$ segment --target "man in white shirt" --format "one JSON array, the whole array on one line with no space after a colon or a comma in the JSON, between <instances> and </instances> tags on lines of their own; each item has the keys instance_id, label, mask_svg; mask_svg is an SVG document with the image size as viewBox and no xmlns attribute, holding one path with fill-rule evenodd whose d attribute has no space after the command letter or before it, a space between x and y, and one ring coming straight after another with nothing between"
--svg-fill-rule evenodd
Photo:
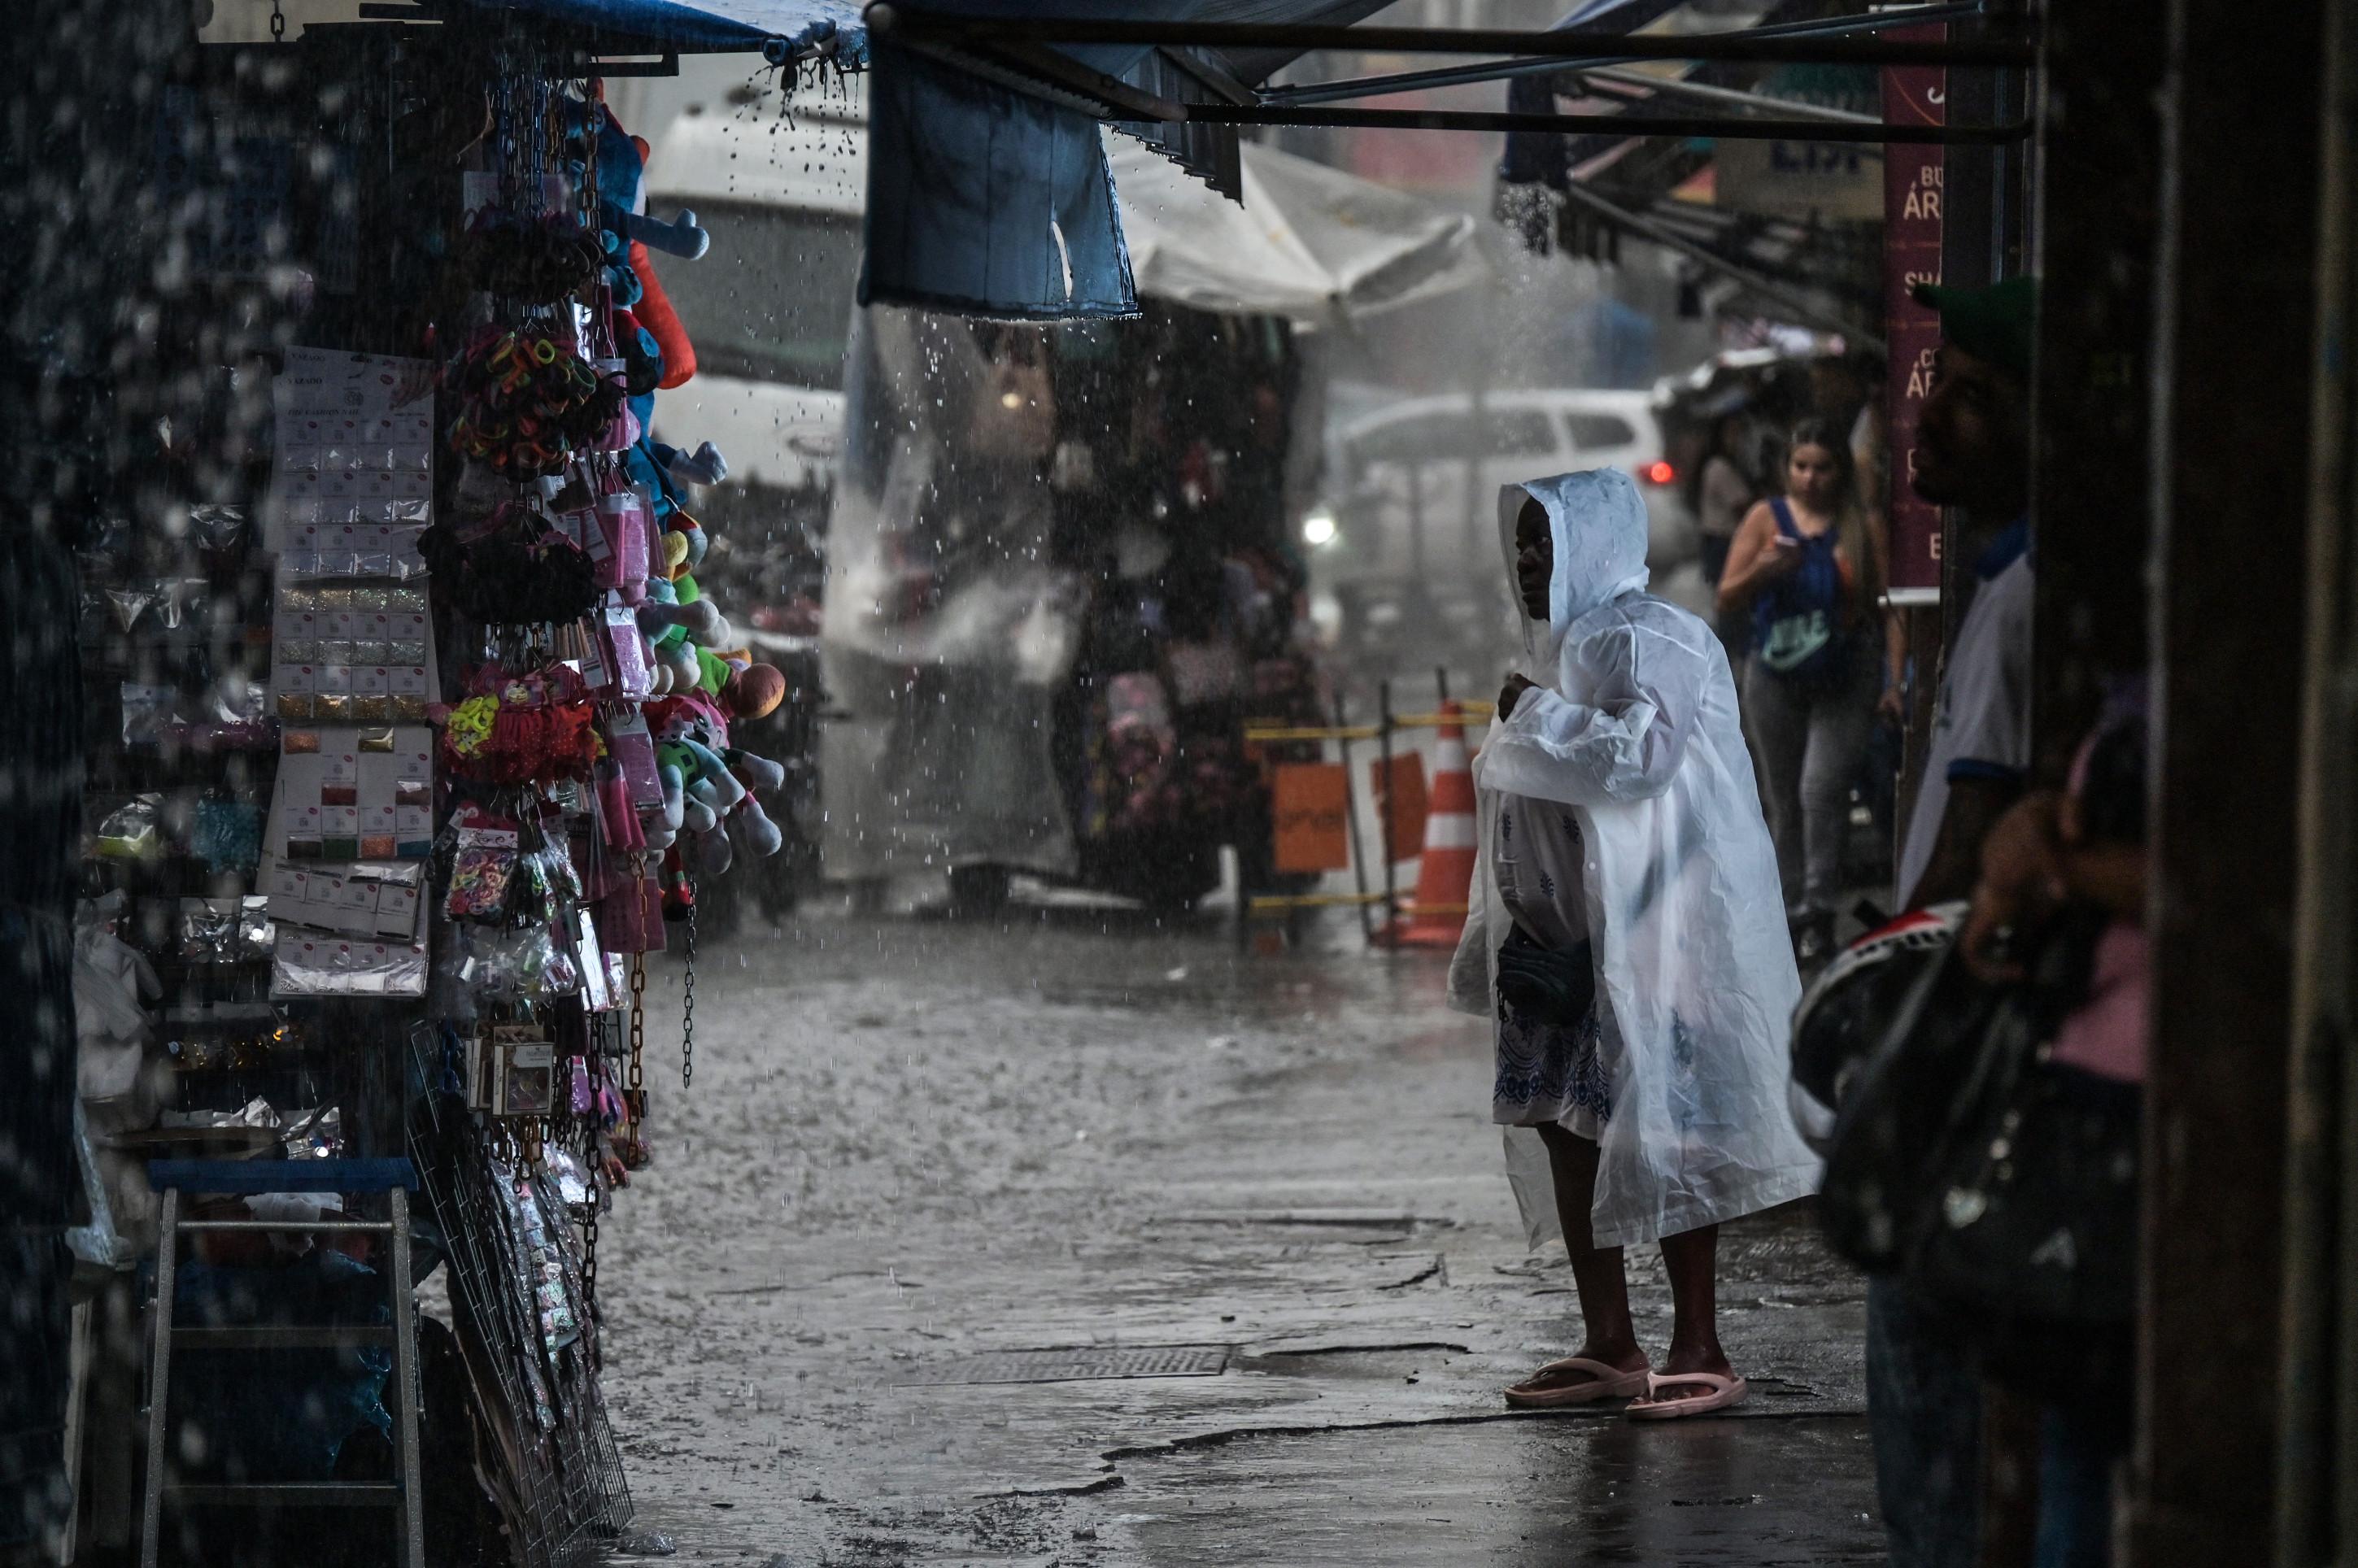
<instances>
[{"instance_id":1,"label":"man in white shirt","mask_svg":"<svg viewBox=\"0 0 2358 1568\"><path fill-rule=\"evenodd\" d=\"M1914 908L1967 892L1986 829L2019 793L2030 761L2029 664L2035 592L2028 520L2009 524L1981 549L1974 567L1978 586L1944 668L1922 783L1904 842L1897 883L1904 907Z\"/></svg>"},{"instance_id":2,"label":"man in white shirt","mask_svg":"<svg viewBox=\"0 0 2358 1568\"><path fill-rule=\"evenodd\" d=\"M1990 827L2018 795L2029 760L2029 666L2032 607L2032 557L2028 524L2029 359L2036 280L2019 277L1982 290L1920 286L1916 297L1942 312L1943 335L1931 388L1921 409L1912 484L1922 498L1963 511L1961 541L1974 557L1974 589L1946 665L1924 780L1903 846L1897 891L1903 909L1969 895L1978 870L1980 846Z\"/></svg>"},{"instance_id":3,"label":"man in white shirt","mask_svg":"<svg viewBox=\"0 0 2358 1568\"><path fill-rule=\"evenodd\" d=\"M2037 284L2028 277L1978 289L1920 287L1917 298L1941 311L1943 338L1932 387L1922 406L1911 483L1921 497L1963 512L1962 541L1975 559L1974 592L1945 667L1923 781L1902 849L1898 890L1901 908L1969 896L1978 872L1982 839L2019 794L2030 759L2029 688L2033 589L2028 523L2029 378ZM1983 1412L1980 1372L1953 1333L1897 1278L1869 1280L1866 1365L1871 1433L1892 1568L1974 1568L1980 1563Z\"/></svg>"}]
</instances>

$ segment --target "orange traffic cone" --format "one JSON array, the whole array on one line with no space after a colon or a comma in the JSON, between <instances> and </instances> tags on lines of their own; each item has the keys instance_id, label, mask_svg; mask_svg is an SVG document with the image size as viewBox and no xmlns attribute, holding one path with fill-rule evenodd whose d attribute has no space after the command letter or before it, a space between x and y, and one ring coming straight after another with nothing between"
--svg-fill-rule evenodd
<instances>
[{"instance_id":1,"label":"orange traffic cone","mask_svg":"<svg viewBox=\"0 0 2358 1568\"><path fill-rule=\"evenodd\" d=\"M1387 926L1378 936L1383 945L1411 947L1455 947L1466 918L1477 842L1475 792L1459 704L1444 700L1434 755L1434 777L1429 806L1415 897L1406 906L1406 917Z\"/></svg>"}]
</instances>

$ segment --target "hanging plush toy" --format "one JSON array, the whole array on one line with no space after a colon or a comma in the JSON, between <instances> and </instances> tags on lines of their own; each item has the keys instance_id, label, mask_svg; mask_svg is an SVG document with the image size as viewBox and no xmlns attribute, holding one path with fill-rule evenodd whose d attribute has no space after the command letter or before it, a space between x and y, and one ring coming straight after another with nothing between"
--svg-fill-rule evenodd
<instances>
[{"instance_id":1,"label":"hanging plush toy","mask_svg":"<svg viewBox=\"0 0 2358 1568\"><path fill-rule=\"evenodd\" d=\"M607 264L617 303L632 308L652 296L657 300L654 326L659 340L677 332L677 360L686 371L665 385L676 385L693 373L693 354L670 307L651 279L647 253L651 248L687 259L701 258L709 247L710 234L698 225L694 212L683 210L672 222L663 222L647 214L644 179L647 144L625 133L602 100L583 106L594 122L600 222L607 236Z\"/></svg>"},{"instance_id":2,"label":"hanging plush toy","mask_svg":"<svg viewBox=\"0 0 2358 1568\"><path fill-rule=\"evenodd\" d=\"M660 345L665 367L660 387L667 391L686 384L696 373L697 362L692 342L670 303L647 251L652 241L634 232L630 250L630 263L640 277L643 288L640 314L644 324ZM694 230L699 238L693 252L665 247L691 260L702 256L709 237L700 229ZM651 152L645 139L633 135L630 140L639 155L644 184L644 166ZM693 228L694 214L683 211L680 221Z\"/></svg>"},{"instance_id":3,"label":"hanging plush toy","mask_svg":"<svg viewBox=\"0 0 2358 1568\"><path fill-rule=\"evenodd\" d=\"M660 442L652 442L649 449L653 456L676 481L700 486L719 484L726 478L729 469L725 457L712 442L706 440L691 454Z\"/></svg>"},{"instance_id":4,"label":"hanging plush toy","mask_svg":"<svg viewBox=\"0 0 2358 1568\"><path fill-rule=\"evenodd\" d=\"M662 351L665 369L659 386L667 391L686 384L696 373L697 361L691 340L672 306L644 243L633 243L630 249L631 265L639 276L643 292L636 309L643 325L654 335Z\"/></svg>"},{"instance_id":5,"label":"hanging plush toy","mask_svg":"<svg viewBox=\"0 0 2358 1568\"><path fill-rule=\"evenodd\" d=\"M785 692L784 677L774 666L752 663L750 650L738 649L717 653L699 647L696 651L701 673L698 686L735 721L752 721L769 716L782 704Z\"/></svg>"},{"instance_id":6,"label":"hanging plush toy","mask_svg":"<svg viewBox=\"0 0 2358 1568\"><path fill-rule=\"evenodd\" d=\"M624 365L623 383L628 397L633 400L648 397L659 385L664 368L660 348L633 310L618 308L610 313L610 325L613 341Z\"/></svg>"},{"instance_id":7,"label":"hanging plush toy","mask_svg":"<svg viewBox=\"0 0 2358 1568\"><path fill-rule=\"evenodd\" d=\"M721 647L732 640L733 633L717 604L703 596L686 566L689 541L676 530L664 535L665 573L651 577L646 601L637 607L637 621L653 651L660 690L676 693L689 691L700 686L704 674L698 654L698 646Z\"/></svg>"},{"instance_id":8,"label":"hanging plush toy","mask_svg":"<svg viewBox=\"0 0 2358 1568\"><path fill-rule=\"evenodd\" d=\"M777 852L784 837L753 794L755 787L775 787L784 781L784 770L773 762L730 746L726 718L711 701L700 696L665 697L649 705L647 713L656 737L659 765L676 770L683 782L685 827L697 836L699 866L710 875L724 872L734 860L728 832L716 830L725 824L733 827L748 852L759 859Z\"/></svg>"}]
</instances>

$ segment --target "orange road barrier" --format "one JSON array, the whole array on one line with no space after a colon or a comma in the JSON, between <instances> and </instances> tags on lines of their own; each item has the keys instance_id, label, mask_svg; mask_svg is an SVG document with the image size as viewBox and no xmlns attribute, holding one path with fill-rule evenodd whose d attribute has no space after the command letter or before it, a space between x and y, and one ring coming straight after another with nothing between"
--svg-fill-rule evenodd
<instances>
[{"instance_id":1,"label":"orange road barrier","mask_svg":"<svg viewBox=\"0 0 2358 1568\"><path fill-rule=\"evenodd\" d=\"M1405 915L1378 933L1377 939L1387 946L1412 947L1454 947L1459 939L1466 915L1477 845L1475 792L1463 726L1463 708L1454 701L1442 704L1433 766L1434 770L1415 898L1407 904Z\"/></svg>"},{"instance_id":2,"label":"orange road barrier","mask_svg":"<svg viewBox=\"0 0 2358 1568\"><path fill-rule=\"evenodd\" d=\"M1275 767L1271 789L1274 838L1273 867L1280 873L1320 872L1347 869L1351 865L1348 838L1350 806L1347 767L1342 763L1282 763Z\"/></svg>"}]
</instances>

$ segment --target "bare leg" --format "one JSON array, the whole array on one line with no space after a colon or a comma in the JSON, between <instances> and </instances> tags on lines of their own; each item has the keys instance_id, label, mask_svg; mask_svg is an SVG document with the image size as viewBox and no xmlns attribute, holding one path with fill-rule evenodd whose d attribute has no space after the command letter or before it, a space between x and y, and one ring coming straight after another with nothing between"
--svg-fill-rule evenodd
<instances>
[{"instance_id":1,"label":"bare leg","mask_svg":"<svg viewBox=\"0 0 2358 1568\"><path fill-rule=\"evenodd\" d=\"M1701 1371L1733 1377L1733 1369L1717 1338L1715 1322L1715 1258L1717 1226L1713 1225L1661 1238L1660 1244L1673 1296L1674 1318L1671 1339L1662 1376ZM1685 1385L1667 1390L1669 1399L1704 1397L1711 1390L1701 1385Z\"/></svg>"},{"instance_id":2,"label":"bare leg","mask_svg":"<svg viewBox=\"0 0 2358 1568\"><path fill-rule=\"evenodd\" d=\"M1590 1219L1598 1155L1596 1145L1556 1125L1538 1129L1548 1147L1559 1215L1572 1264L1585 1327L1585 1340L1574 1355L1629 1372L1644 1368L1650 1364L1636 1340L1628 1305L1623 1252L1620 1247L1599 1248L1593 1244ZM1591 1374L1575 1369L1538 1375L1518 1388L1535 1392L1594 1380Z\"/></svg>"},{"instance_id":3,"label":"bare leg","mask_svg":"<svg viewBox=\"0 0 2358 1568\"><path fill-rule=\"evenodd\" d=\"M1660 1243L1673 1295L1674 1323L1666 1368L1671 1371L1704 1370L1725 1373L1730 1369L1715 1331L1715 1260L1717 1228L1716 1224L1662 1238Z\"/></svg>"}]
</instances>

